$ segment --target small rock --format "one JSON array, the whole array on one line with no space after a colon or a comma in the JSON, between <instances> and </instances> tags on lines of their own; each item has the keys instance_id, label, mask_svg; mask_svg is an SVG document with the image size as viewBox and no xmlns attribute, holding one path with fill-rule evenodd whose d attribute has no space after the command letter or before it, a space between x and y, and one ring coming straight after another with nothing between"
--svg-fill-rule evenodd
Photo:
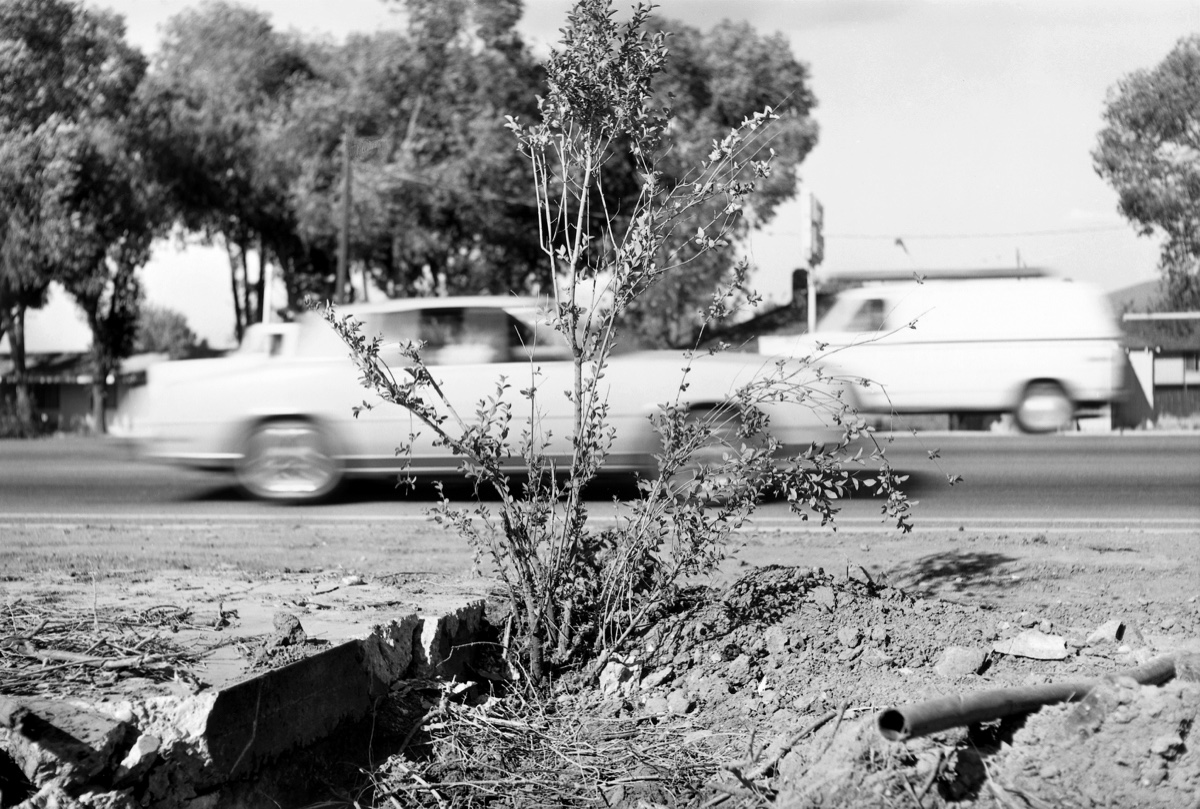
<instances>
[{"instance_id":1,"label":"small rock","mask_svg":"<svg viewBox=\"0 0 1200 809\"><path fill-rule=\"evenodd\" d=\"M646 698L643 707L645 713L652 716L661 716L666 715L669 711L669 705L667 696L659 694L652 694Z\"/></svg>"},{"instance_id":2,"label":"small rock","mask_svg":"<svg viewBox=\"0 0 1200 809\"><path fill-rule=\"evenodd\" d=\"M366 584L365 580L361 575L354 574L345 576L341 580L341 586L361 586Z\"/></svg>"},{"instance_id":3,"label":"small rock","mask_svg":"<svg viewBox=\"0 0 1200 809\"><path fill-rule=\"evenodd\" d=\"M977 674L983 666L986 660L986 654L983 650L964 647L952 646L945 649L940 659L935 665L933 670L937 675L946 679L959 679Z\"/></svg>"},{"instance_id":4,"label":"small rock","mask_svg":"<svg viewBox=\"0 0 1200 809\"><path fill-rule=\"evenodd\" d=\"M628 696L637 682L640 671L640 666L630 666L618 660L610 660L605 666L600 675L599 682L601 692L607 696L621 695Z\"/></svg>"},{"instance_id":5,"label":"small rock","mask_svg":"<svg viewBox=\"0 0 1200 809\"><path fill-rule=\"evenodd\" d=\"M870 639L875 642L881 643L886 641L888 637L886 628L882 624L877 624L871 627L869 635Z\"/></svg>"},{"instance_id":6,"label":"small rock","mask_svg":"<svg viewBox=\"0 0 1200 809\"><path fill-rule=\"evenodd\" d=\"M846 649L839 653L838 658L840 662L850 662L856 659L862 652L862 648L849 648L851 649Z\"/></svg>"},{"instance_id":7,"label":"small rock","mask_svg":"<svg viewBox=\"0 0 1200 809\"><path fill-rule=\"evenodd\" d=\"M838 630L837 635L839 642L846 647L852 649L858 646L861 640L861 634L857 627L843 627Z\"/></svg>"},{"instance_id":8,"label":"small rock","mask_svg":"<svg viewBox=\"0 0 1200 809\"><path fill-rule=\"evenodd\" d=\"M1176 733L1160 735L1152 740L1149 751L1153 754L1167 759L1174 758L1176 754L1183 745L1183 739Z\"/></svg>"},{"instance_id":9,"label":"small rock","mask_svg":"<svg viewBox=\"0 0 1200 809\"><path fill-rule=\"evenodd\" d=\"M1167 778L1167 770L1165 765L1160 761L1155 761L1145 768L1142 773L1141 784L1148 787L1156 787L1162 784Z\"/></svg>"},{"instance_id":10,"label":"small rock","mask_svg":"<svg viewBox=\"0 0 1200 809\"><path fill-rule=\"evenodd\" d=\"M735 685L739 685L744 683L750 679L751 667L751 661L748 655L741 654L729 663L726 673L728 680Z\"/></svg>"},{"instance_id":11,"label":"small rock","mask_svg":"<svg viewBox=\"0 0 1200 809\"><path fill-rule=\"evenodd\" d=\"M1159 627L1164 630L1169 630L1176 625L1176 619L1173 617L1168 617L1162 621Z\"/></svg>"},{"instance_id":12,"label":"small rock","mask_svg":"<svg viewBox=\"0 0 1200 809\"><path fill-rule=\"evenodd\" d=\"M827 586L820 586L813 589L810 594L813 602L817 605L832 611L836 608L836 596L832 588Z\"/></svg>"},{"instance_id":13,"label":"small rock","mask_svg":"<svg viewBox=\"0 0 1200 809\"><path fill-rule=\"evenodd\" d=\"M768 628L764 634L764 640L768 651L773 654L780 654L786 651L791 644L791 639L787 631L777 624Z\"/></svg>"},{"instance_id":14,"label":"small rock","mask_svg":"<svg viewBox=\"0 0 1200 809\"><path fill-rule=\"evenodd\" d=\"M1112 643L1121 639L1124 631L1124 625L1119 619L1113 619L1104 623L1089 635L1086 640L1088 645L1095 645L1105 643Z\"/></svg>"},{"instance_id":15,"label":"small rock","mask_svg":"<svg viewBox=\"0 0 1200 809\"><path fill-rule=\"evenodd\" d=\"M671 678L674 674L674 669L668 666L660 669L646 676L641 683L642 690L650 690L657 687Z\"/></svg>"},{"instance_id":16,"label":"small rock","mask_svg":"<svg viewBox=\"0 0 1200 809\"><path fill-rule=\"evenodd\" d=\"M302 645L307 641L307 635L299 620L295 615L285 612L276 612L273 617L273 623L275 631L267 640L264 645L268 648Z\"/></svg>"},{"instance_id":17,"label":"small rock","mask_svg":"<svg viewBox=\"0 0 1200 809\"><path fill-rule=\"evenodd\" d=\"M878 648L871 648L864 651L861 662L873 668L883 668L888 666L893 662L891 657L887 655L884 651Z\"/></svg>"},{"instance_id":18,"label":"small rock","mask_svg":"<svg viewBox=\"0 0 1200 809\"><path fill-rule=\"evenodd\" d=\"M1051 621L1044 619L1039 623L1038 627L1041 632L1048 634L1052 631L1053 627L1053 623Z\"/></svg>"},{"instance_id":19,"label":"small rock","mask_svg":"<svg viewBox=\"0 0 1200 809\"><path fill-rule=\"evenodd\" d=\"M669 712L674 715L684 715L688 713L693 709L695 702L687 693L680 689L676 689L669 693L667 697L667 708Z\"/></svg>"},{"instance_id":20,"label":"small rock","mask_svg":"<svg viewBox=\"0 0 1200 809\"><path fill-rule=\"evenodd\" d=\"M1036 625L1039 621L1033 615L1028 612L1021 612L1017 619L1018 625L1024 628L1030 628Z\"/></svg>"}]
</instances>

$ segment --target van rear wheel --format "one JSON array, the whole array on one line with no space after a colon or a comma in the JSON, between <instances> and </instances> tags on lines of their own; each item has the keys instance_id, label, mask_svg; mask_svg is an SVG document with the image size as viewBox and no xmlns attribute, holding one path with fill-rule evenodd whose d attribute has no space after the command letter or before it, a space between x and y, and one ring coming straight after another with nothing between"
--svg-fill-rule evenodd
<instances>
[{"instance_id":1,"label":"van rear wheel","mask_svg":"<svg viewBox=\"0 0 1200 809\"><path fill-rule=\"evenodd\" d=\"M1058 431L1069 426L1074 415L1074 404L1059 383L1049 381L1029 383L1014 414L1017 425L1023 431L1029 433L1046 433Z\"/></svg>"}]
</instances>

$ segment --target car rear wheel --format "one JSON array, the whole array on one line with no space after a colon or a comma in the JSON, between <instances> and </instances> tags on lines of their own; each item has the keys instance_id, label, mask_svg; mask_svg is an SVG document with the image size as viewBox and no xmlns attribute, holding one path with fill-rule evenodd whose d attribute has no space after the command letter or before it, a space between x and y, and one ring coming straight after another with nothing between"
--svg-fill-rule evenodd
<instances>
[{"instance_id":1,"label":"car rear wheel","mask_svg":"<svg viewBox=\"0 0 1200 809\"><path fill-rule=\"evenodd\" d=\"M1074 404L1058 382L1035 382L1028 385L1014 414L1018 426L1027 433L1049 433L1068 427L1074 415Z\"/></svg>"},{"instance_id":2,"label":"car rear wheel","mask_svg":"<svg viewBox=\"0 0 1200 809\"><path fill-rule=\"evenodd\" d=\"M671 479L672 489L678 492L684 490L697 476L705 475L709 484L706 498L718 502L728 501L736 492L740 485L723 467L729 457L738 453L745 440L738 435L740 419L735 409L731 407L709 406L696 406L687 413L686 420L691 427L700 427L703 423L709 432L709 436L705 443L693 453L688 463L681 467Z\"/></svg>"},{"instance_id":3,"label":"car rear wheel","mask_svg":"<svg viewBox=\"0 0 1200 809\"><path fill-rule=\"evenodd\" d=\"M255 498L287 502L303 502L317 500L331 493L338 485L342 476L340 464L332 457L327 439L317 425L304 420L290 419L264 423L255 428L248 439L245 457L238 469L238 479L243 488Z\"/></svg>"}]
</instances>

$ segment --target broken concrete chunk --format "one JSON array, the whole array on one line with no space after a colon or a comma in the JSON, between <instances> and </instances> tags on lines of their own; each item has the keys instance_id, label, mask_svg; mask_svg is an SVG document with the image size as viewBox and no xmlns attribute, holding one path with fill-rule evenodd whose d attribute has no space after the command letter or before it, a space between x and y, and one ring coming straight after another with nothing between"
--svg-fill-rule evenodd
<instances>
[{"instance_id":1,"label":"broken concrete chunk","mask_svg":"<svg viewBox=\"0 0 1200 809\"><path fill-rule=\"evenodd\" d=\"M4 727L0 727L0 745L31 783L39 788L53 781L87 783L98 777L111 766L131 731L129 725L103 713L64 701L37 699L5 700L3 705Z\"/></svg>"},{"instance_id":2,"label":"broken concrete chunk","mask_svg":"<svg viewBox=\"0 0 1200 809\"><path fill-rule=\"evenodd\" d=\"M401 679L408 671L413 661L417 634L420 630L422 625L421 619L414 613L371 628L371 633L362 640L363 658L363 666L379 684L389 685Z\"/></svg>"},{"instance_id":3,"label":"broken concrete chunk","mask_svg":"<svg viewBox=\"0 0 1200 809\"><path fill-rule=\"evenodd\" d=\"M157 759L161 743L155 735L143 733L139 736L129 752L117 767L113 781L113 786L119 789L136 784L146 774Z\"/></svg>"},{"instance_id":4,"label":"broken concrete chunk","mask_svg":"<svg viewBox=\"0 0 1200 809\"><path fill-rule=\"evenodd\" d=\"M1104 623L1089 635L1086 639L1087 645L1095 645L1105 643L1113 643L1122 639L1124 632L1124 625L1119 619L1113 619Z\"/></svg>"},{"instance_id":5,"label":"broken concrete chunk","mask_svg":"<svg viewBox=\"0 0 1200 809\"><path fill-rule=\"evenodd\" d=\"M1003 654L1042 660L1058 660L1065 659L1068 655L1064 637L1045 634L1033 628L1022 632L1013 638L998 642L993 647L993 651Z\"/></svg>"},{"instance_id":6,"label":"broken concrete chunk","mask_svg":"<svg viewBox=\"0 0 1200 809\"><path fill-rule=\"evenodd\" d=\"M418 647L415 651L415 675L428 678L437 677L451 677L461 673L463 664L470 652L470 645L483 622L484 610L484 600L476 600L448 614L438 617L426 617L422 622Z\"/></svg>"},{"instance_id":7,"label":"broken concrete chunk","mask_svg":"<svg viewBox=\"0 0 1200 809\"><path fill-rule=\"evenodd\" d=\"M934 673L943 678L955 680L978 674L986 660L986 654L983 650L965 647L952 646L945 649L941 657L934 667Z\"/></svg>"}]
</instances>

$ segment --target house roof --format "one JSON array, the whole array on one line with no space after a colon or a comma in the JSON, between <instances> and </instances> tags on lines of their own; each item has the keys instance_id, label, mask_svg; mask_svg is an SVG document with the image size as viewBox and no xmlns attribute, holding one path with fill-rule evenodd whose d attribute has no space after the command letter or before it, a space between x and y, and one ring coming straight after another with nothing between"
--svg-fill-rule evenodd
<instances>
[{"instance_id":1,"label":"house roof","mask_svg":"<svg viewBox=\"0 0 1200 809\"><path fill-rule=\"evenodd\" d=\"M1125 346L1137 349L1148 348L1174 352L1200 352L1200 324L1196 321L1122 321L1122 326L1125 332Z\"/></svg>"},{"instance_id":2,"label":"house roof","mask_svg":"<svg viewBox=\"0 0 1200 809\"><path fill-rule=\"evenodd\" d=\"M26 380L31 384L71 384L90 385L93 380L92 360L89 354L77 352L45 353L28 355L26 359ZM136 355L122 361L119 377L125 381L144 373L148 366L169 359L167 354L156 353ZM0 356L0 381L11 382L14 363L10 356Z\"/></svg>"}]
</instances>

